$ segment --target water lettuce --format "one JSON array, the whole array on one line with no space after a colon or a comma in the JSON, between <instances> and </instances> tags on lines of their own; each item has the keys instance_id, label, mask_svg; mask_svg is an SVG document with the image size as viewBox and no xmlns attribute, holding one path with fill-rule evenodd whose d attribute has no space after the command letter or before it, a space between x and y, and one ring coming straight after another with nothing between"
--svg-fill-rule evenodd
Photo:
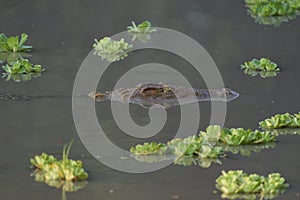
<instances>
[{"instance_id":1,"label":"water lettuce","mask_svg":"<svg viewBox=\"0 0 300 200\"><path fill-rule=\"evenodd\" d=\"M114 40L108 37L105 37L100 40L95 39L95 43L93 45L94 50L95 50L94 54L97 54L102 60L106 59L109 62L114 62L123 59L128 56L127 52L133 48L133 46L129 44L122 38L121 40L117 41Z\"/></svg>"},{"instance_id":2,"label":"water lettuce","mask_svg":"<svg viewBox=\"0 0 300 200\"><path fill-rule=\"evenodd\" d=\"M71 142L65 145L64 146L62 160L58 160L51 155L50 155L43 153L40 155L33 156L35 157L30 160L32 166L36 168L35 172L33 174L39 173L45 181L52 180L56 180L60 181L61 180L70 181L85 180L88 178L88 174L84 171L83 167L82 162L78 160L76 161L69 159L68 157L72 144L73 140Z\"/></svg>"},{"instance_id":3,"label":"water lettuce","mask_svg":"<svg viewBox=\"0 0 300 200\"><path fill-rule=\"evenodd\" d=\"M166 144L160 143L151 142L151 143L146 142L146 143L142 144L144 145L139 144L134 147L132 147L130 148L130 152L136 155L143 155L156 154L160 154L164 153L167 149L168 148Z\"/></svg>"},{"instance_id":4,"label":"water lettuce","mask_svg":"<svg viewBox=\"0 0 300 200\"><path fill-rule=\"evenodd\" d=\"M24 33L21 34L21 37L19 41L19 36L15 36L7 37L5 34L1 33L0 36L0 52L13 52L30 51L32 48L32 46L28 46L23 44L27 41L28 38L28 35Z\"/></svg>"},{"instance_id":5,"label":"water lettuce","mask_svg":"<svg viewBox=\"0 0 300 200\"><path fill-rule=\"evenodd\" d=\"M245 0L245 1L250 13L255 15L264 17L273 16L283 16L296 14L296 13L300 8L300 1L298 0Z\"/></svg>"},{"instance_id":6,"label":"water lettuce","mask_svg":"<svg viewBox=\"0 0 300 200\"><path fill-rule=\"evenodd\" d=\"M265 131L259 131L257 130L253 131L249 129L237 128L232 128L230 129L224 128L220 137L220 141L228 145L237 145L256 144L267 143L272 142L275 140L275 136L272 135L271 132Z\"/></svg>"},{"instance_id":7,"label":"water lettuce","mask_svg":"<svg viewBox=\"0 0 300 200\"><path fill-rule=\"evenodd\" d=\"M15 62L10 63L3 66L2 67L5 72L4 72L2 77L7 79L6 80L14 79L17 83L18 82L22 80L26 80L31 79L31 76L40 76L41 74L44 70L41 65L34 65L31 63L26 59L20 59Z\"/></svg>"},{"instance_id":8,"label":"water lettuce","mask_svg":"<svg viewBox=\"0 0 300 200\"><path fill-rule=\"evenodd\" d=\"M285 191L289 184L286 183L284 178L278 173L274 173L270 174L266 177L256 174L249 174L245 173L241 170L230 170L227 172L222 170L222 174L216 180L216 187L223 193L222 197L229 195L238 194L248 194L259 195L263 198L265 196L269 194L273 194L277 195ZM253 200L257 196L253 196Z\"/></svg>"},{"instance_id":9,"label":"water lettuce","mask_svg":"<svg viewBox=\"0 0 300 200\"><path fill-rule=\"evenodd\" d=\"M276 72L280 70L277 65L277 64L271 61L267 58L260 58L259 60L257 59L253 59L250 61L246 62L243 64L241 66L242 69L248 69L260 71L271 71Z\"/></svg>"},{"instance_id":10,"label":"water lettuce","mask_svg":"<svg viewBox=\"0 0 300 200\"><path fill-rule=\"evenodd\" d=\"M275 63L271 61L267 58L262 58L258 59L252 59L251 61L245 62L245 63L241 65L241 69L243 70L245 74L252 76L255 76L259 74L263 78L276 76L279 70L280 70L276 63Z\"/></svg>"},{"instance_id":11,"label":"water lettuce","mask_svg":"<svg viewBox=\"0 0 300 200\"><path fill-rule=\"evenodd\" d=\"M133 33L138 33L147 34L152 33L157 31L156 29L151 27L151 22L147 21L145 21L137 25L136 25L134 21L132 21L132 26L128 26L128 28L127 26L128 32Z\"/></svg>"},{"instance_id":12,"label":"water lettuce","mask_svg":"<svg viewBox=\"0 0 300 200\"><path fill-rule=\"evenodd\" d=\"M259 123L260 127L264 129L271 129L290 128L299 128L300 126L300 112L292 115L288 113L282 114L277 114L260 122Z\"/></svg>"},{"instance_id":13,"label":"water lettuce","mask_svg":"<svg viewBox=\"0 0 300 200\"><path fill-rule=\"evenodd\" d=\"M221 156L222 154L222 148L218 147L215 147L214 144L209 143L204 137L192 136L191 136L181 139L182 138L177 138L170 141L167 144L171 152L177 156L177 157L190 156L195 156L201 158L217 158Z\"/></svg>"}]
</instances>

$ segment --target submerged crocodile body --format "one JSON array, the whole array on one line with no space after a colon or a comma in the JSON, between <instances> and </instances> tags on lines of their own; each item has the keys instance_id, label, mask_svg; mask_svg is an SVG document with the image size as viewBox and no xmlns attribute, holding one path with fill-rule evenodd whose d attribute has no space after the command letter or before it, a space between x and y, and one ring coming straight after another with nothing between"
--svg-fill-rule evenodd
<instances>
[{"instance_id":1,"label":"submerged crocodile body","mask_svg":"<svg viewBox=\"0 0 300 200\"><path fill-rule=\"evenodd\" d=\"M134 88L120 88L112 91L108 91L104 93L93 91L89 93L89 97L94 98L97 102L108 100L112 101L116 101L124 103L129 103L138 104L146 108L148 108L156 104L160 105L165 108L169 108L178 105L186 104L195 102L200 101L216 101L229 102L239 97L238 93L232 90L227 88L211 90L205 89L196 89L185 87L170 86L162 83L148 83L144 84L139 84Z\"/></svg>"},{"instance_id":2,"label":"submerged crocodile body","mask_svg":"<svg viewBox=\"0 0 300 200\"><path fill-rule=\"evenodd\" d=\"M0 101L16 100L30 100L35 98L39 98L40 97L35 95L29 96L31 95L22 95L10 94L6 94L0 93Z\"/></svg>"}]
</instances>

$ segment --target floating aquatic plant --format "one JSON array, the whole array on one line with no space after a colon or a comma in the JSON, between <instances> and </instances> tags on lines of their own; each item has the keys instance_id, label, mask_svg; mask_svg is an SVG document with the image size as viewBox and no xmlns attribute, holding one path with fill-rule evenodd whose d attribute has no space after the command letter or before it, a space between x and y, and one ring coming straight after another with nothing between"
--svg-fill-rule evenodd
<instances>
[{"instance_id":1,"label":"floating aquatic plant","mask_svg":"<svg viewBox=\"0 0 300 200\"><path fill-rule=\"evenodd\" d=\"M94 54L97 54L102 60L106 59L109 62L114 62L123 59L128 56L128 51L133 48L133 46L129 44L122 38L122 39L118 41L112 40L112 39L108 37L104 37L104 38L98 41L99 40L95 39L95 43L93 45L95 52Z\"/></svg>"},{"instance_id":2,"label":"floating aquatic plant","mask_svg":"<svg viewBox=\"0 0 300 200\"><path fill-rule=\"evenodd\" d=\"M136 155L143 155L156 154L160 154L164 153L167 149L168 148L166 144L160 143L151 142L151 143L146 142L146 143L142 144L144 145L139 144L134 147L131 147L130 152Z\"/></svg>"},{"instance_id":3,"label":"floating aquatic plant","mask_svg":"<svg viewBox=\"0 0 300 200\"><path fill-rule=\"evenodd\" d=\"M195 156L201 158L217 158L221 156L222 154L222 148L220 147L215 147L214 144L209 143L205 138L196 136L191 136L183 139L179 138L174 139L168 142L167 144L172 153L174 153L177 157L190 156Z\"/></svg>"},{"instance_id":4,"label":"floating aquatic plant","mask_svg":"<svg viewBox=\"0 0 300 200\"><path fill-rule=\"evenodd\" d=\"M24 33L21 34L21 37L19 41L19 36L15 36L7 37L5 34L1 33L0 36L0 52L2 51L6 52L13 51L11 52L29 51L32 49L32 46L29 46L23 44L27 41L28 38L28 35Z\"/></svg>"},{"instance_id":5,"label":"floating aquatic plant","mask_svg":"<svg viewBox=\"0 0 300 200\"><path fill-rule=\"evenodd\" d=\"M267 58L262 58L260 59L252 59L251 61L245 62L245 63L241 65L241 69L243 70L245 74L247 74L251 76L255 76L259 74L263 78L276 76L279 70L280 70L276 63L275 63L271 61Z\"/></svg>"},{"instance_id":6,"label":"floating aquatic plant","mask_svg":"<svg viewBox=\"0 0 300 200\"><path fill-rule=\"evenodd\" d=\"M35 157L30 160L31 164L36 168L35 172L32 174L40 173L44 181L53 180L62 180L69 181L86 180L88 176L88 175L84 170L82 164L82 162L78 160L76 161L69 159L68 157L73 141L71 141L71 142L65 145L64 146L62 160L58 160L51 155L46 154L44 153L40 155L36 155Z\"/></svg>"},{"instance_id":7,"label":"floating aquatic plant","mask_svg":"<svg viewBox=\"0 0 300 200\"><path fill-rule=\"evenodd\" d=\"M266 132L257 130L253 131L249 129L246 130L242 128L232 128L230 129L224 128L220 137L220 141L228 145L237 145L256 144L267 143L272 142L275 140L275 136L272 135L271 132L265 131Z\"/></svg>"},{"instance_id":8,"label":"floating aquatic plant","mask_svg":"<svg viewBox=\"0 0 300 200\"><path fill-rule=\"evenodd\" d=\"M296 14L297 10L299 10L300 9L300 5L299 0L245 0L245 1L250 13L259 16L267 17L270 16L283 16Z\"/></svg>"},{"instance_id":9,"label":"floating aquatic plant","mask_svg":"<svg viewBox=\"0 0 300 200\"><path fill-rule=\"evenodd\" d=\"M284 178L278 173L274 173L270 174L266 177L256 174L249 174L245 173L241 170L230 170L227 172L222 170L222 174L216 180L216 187L223 193L222 197L225 198L240 197L242 196L230 196L238 194L243 195L252 194L253 199L256 199L256 195L260 196L262 199L268 195L272 195L275 196L284 192L289 185L286 183Z\"/></svg>"},{"instance_id":10,"label":"floating aquatic plant","mask_svg":"<svg viewBox=\"0 0 300 200\"><path fill-rule=\"evenodd\" d=\"M36 77L41 75L41 71L42 73L44 70L41 65L34 65L31 63L26 59L21 59L11 63L3 66L1 67L3 68L5 72L4 72L2 77L7 79L8 80L12 79L16 81L16 82L20 82L22 80L30 80L32 75L33 76Z\"/></svg>"},{"instance_id":11,"label":"floating aquatic plant","mask_svg":"<svg viewBox=\"0 0 300 200\"><path fill-rule=\"evenodd\" d=\"M206 132L202 131L200 132L199 137L204 139L212 144L214 144L217 142L221 144L234 145L258 144L263 143L267 143L271 142L275 140L275 136L274 136L269 132L262 132L257 130L253 131L249 129L247 130L246 130L242 128L230 128L232 129L224 128L222 129L221 127L217 125L212 125L214 126L208 126L206 130Z\"/></svg>"},{"instance_id":12,"label":"floating aquatic plant","mask_svg":"<svg viewBox=\"0 0 300 200\"><path fill-rule=\"evenodd\" d=\"M147 34L152 33L157 31L156 29L151 27L151 22L147 21L145 21L137 25L136 25L134 21L132 21L132 26L128 26L128 28L127 26L128 32L134 33L138 33Z\"/></svg>"},{"instance_id":13,"label":"floating aquatic plant","mask_svg":"<svg viewBox=\"0 0 300 200\"><path fill-rule=\"evenodd\" d=\"M299 113L292 115L288 113L282 114L277 114L260 122L259 123L260 127L264 129L271 129L290 128L299 128L300 126L300 111Z\"/></svg>"}]
</instances>

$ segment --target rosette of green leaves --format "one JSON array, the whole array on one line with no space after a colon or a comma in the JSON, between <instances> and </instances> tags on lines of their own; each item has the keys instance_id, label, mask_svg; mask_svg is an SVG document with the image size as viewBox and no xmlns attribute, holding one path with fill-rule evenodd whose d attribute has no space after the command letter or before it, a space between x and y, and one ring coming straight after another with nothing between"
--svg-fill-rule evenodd
<instances>
[{"instance_id":1,"label":"rosette of green leaves","mask_svg":"<svg viewBox=\"0 0 300 200\"><path fill-rule=\"evenodd\" d=\"M112 39L108 37L104 37L104 38L98 41L99 40L95 39L95 43L93 45L95 52L94 54L97 54L102 60L105 59L109 62L114 62L123 59L128 56L127 52L131 49L133 48L133 46L129 44L122 38L122 39L118 41L112 40Z\"/></svg>"},{"instance_id":2,"label":"rosette of green leaves","mask_svg":"<svg viewBox=\"0 0 300 200\"><path fill-rule=\"evenodd\" d=\"M277 173L269 174L268 177L261 176L257 174L252 174L248 175L241 170L231 170L227 172L222 171L222 175L216 179L216 186L222 193L226 195L235 194L259 194L262 196L269 194L279 194L283 192L288 186L284 179L281 175Z\"/></svg>"},{"instance_id":3,"label":"rosette of green leaves","mask_svg":"<svg viewBox=\"0 0 300 200\"><path fill-rule=\"evenodd\" d=\"M46 166L52 165L53 163L57 162L57 160L54 156L46 154L47 153L42 153L41 155L37 155L33 157L35 158L30 159L31 164L38 169L42 170L43 171L45 170Z\"/></svg>"},{"instance_id":4,"label":"rosette of green leaves","mask_svg":"<svg viewBox=\"0 0 300 200\"><path fill-rule=\"evenodd\" d=\"M300 112L297 114L292 115L288 113L282 114L277 114L260 122L259 123L260 127L264 129L270 129L289 128L299 128L300 126Z\"/></svg>"},{"instance_id":5,"label":"rosette of green leaves","mask_svg":"<svg viewBox=\"0 0 300 200\"><path fill-rule=\"evenodd\" d=\"M246 0L246 4L249 9L249 12L254 15L266 17L267 16L278 16L291 15L295 14L300 7L299 4L299 0Z\"/></svg>"},{"instance_id":6,"label":"rosette of green leaves","mask_svg":"<svg viewBox=\"0 0 300 200\"><path fill-rule=\"evenodd\" d=\"M267 58L260 58L259 60L257 59L253 59L250 61L246 62L243 64L241 66L242 69L256 70L259 71L272 71L276 72L280 70L277 65L277 64L271 61Z\"/></svg>"},{"instance_id":7,"label":"rosette of green leaves","mask_svg":"<svg viewBox=\"0 0 300 200\"><path fill-rule=\"evenodd\" d=\"M34 172L34 175L37 174L36 177L37 179L46 181L55 180L64 180L69 181L84 180L88 178L88 174L84 171L82 164L82 162L78 160L76 161L69 159L68 157L73 140L71 142L65 145L64 144L63 155L63 159L58 161L57 159L50 155L44 154L44 153L40 156L36 156L32 159L30 160L32 165L38 169Z\"/></svg>"},{"instance_id":8,"label":"rosette of green leaves","mask_svg":"<svg viewBox=\"0 0 300 200\"><path fill-rule=\"evenodd\" d=\"M31 63L26 59L21 59L11 63L3 66L2 67L5 72L4 72L2 77L5 78L6 76L6 80L14 79L16 82L20 82L22 80L27 81L25 80L31 79L31 76L40 76L41 74L44 70L41 65L34 65ZM29 74L29 78L28 76Z\"/></svg>"},{"instance_id":9,"label":"rosette of green leaves","mask_svg":"<svg viewBox=\"0 0 300 200\"><path fill-rule=\"evenodd\" d=\"M168 142L168 146L171 151L178 157L187 156L197 156L201 158L219 158L222 153L222 148L220 147L216 147L210 143L203 137L193 136L189 136L191 137L183 138L185 139L177 138L172 140Z\"/></svg>"},{"instance_id":10,"label":"rosette of green leaves","mask_svg":"<svg viewBox=\"0 0 300 200\"><path fill-rule=\"evenodd\" d=\"M139 144L134 147L132 147L130 148L130 152L136 155L142 155L157 154L161 154L165 152L168 148L166 144L153 142L149 143L147 142L143 144L144 145Z\"/></svg>"},{"instance_id":11,"label":"rosette of green leaves","mask_svg":"<svg viewBox=\"0 0 300 200\"><path fill-rule=\"evenodd\" d=\"M128 26L128 28L127 26L128 32L133 33L138 33L147 34L152 33L157 31L156 29L151 27L151 22L147 21L145 21L137 25L136 25L134 21L132 21L132 26Z\"/></svg>"},{"instance_id":12,"label":"rosette of green leaves","mask_svg":"<svg viewBox=\"0 0 300 200\"><path fill-rule=\"evenodd\" d=\"M263 132L257 130L253 131L249 129L246 130L242 128L232 128L230 129L224 128L221 135L220 140L221 142L226 144L229 145L238 145L253 144L257 144L273 142L276 138L271 134L272 133L267 131Z\"/></svg>"},{"instance_id":13,"label":"rosette of green leaves","mask_svg":"<svg viewBox=\"0 0 300 200\"><path fill-rule=\"evenodd\" d=\"M29 46L23 44L27 41L28 38L28 35L24 33L21 34L21 37L19 41L19 36L15 36L7 37L5 34L1 33L0 36L0 52L2 51L6 52L13 51L11 52L29 51L32 49L32 46Z\"/></svg>"}]
</instances>

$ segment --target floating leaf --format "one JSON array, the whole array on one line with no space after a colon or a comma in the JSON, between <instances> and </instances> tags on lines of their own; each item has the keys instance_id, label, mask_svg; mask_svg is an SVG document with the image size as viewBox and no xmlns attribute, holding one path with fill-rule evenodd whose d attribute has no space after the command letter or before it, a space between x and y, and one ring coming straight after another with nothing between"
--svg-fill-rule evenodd
<instances>
[{"instance_id":1,"label":"floating leaf","mask_svg":"<svg viewBox=\"0 0 300 200\"><path fill-rule=\"evenodd\" d=\"M260 127L264 129L271 129L290 128L299 128L300 126L300 111L299 113L292 115L288 113L282 114L277 114L260 122L259 123Z\"/></svg>"},{"instance_id":2,"label":"floating leaf","mask_svg":"<svg viewBox=\"0 0 300 200\"><path fill-rule=\"evenodd\" d=\"M16 82L20 82L22 80L24 81L32 79L30 78L33 77L37 77L41 75L41 71L42 73L44 70L41 65L34 65L30 63L27 59L20 59L15 62L12 62L3 66L2 67L5 72L2 77L7 79L8 80L12 79L16 81Z\"/></svg>"},{"instance_id":3,"label":"floating leaf","mask_svg":"<svg viewBox=\"0 0 300 200\"><path fill-rule=\"evenodd\" d=\"M259 74L262 78L271 77L276 76L279 70L280 70L277 65L277 64L273 62L266 58L261 58L260 60L256 59L252 59L252 60L241 65L241 69L243 70L245 74L247 74L251 76L255 76Z\"/></svg>"},{"instance_id":4,"label":"floating leaf","mask_svg":"<svg viewBox=\"0 0 300 200\"><path fill-rule=\"evenodd\" d=\"M115 41L108 37L104 37L104 38L98 41L99 40L95 39L95 43L93 45L95 51L94 54L96 54L101 57L102 60L105 59L109 62L114 62L123 59L128 56L127 52L131 49L132 49L133 46L127 43L123 38L119 41Z\"/></svg>"},{"instance_id":5,"label":"floating leaf","mask_svg":"<svg viewBox=\"0 0 300 200\"><path fill-rule=\"evenodd\" d=\"M134 21L132 21L132 26L128 26L128 28L127 26L128 32L135 33L139 33L148 34L154 32L158 31L157 30L151 27L151 22L147 21L145 21L137 25L136 25Z\"/></svg>"},{"instance_id":6,"label":"floating leaf","mask_svg":"<svg viewBox=\"0 0 300 200\"><path fill-rule=\"evenodd\" d=\"M40 155L36 155L33 159L30 160L31 164L36 168L36 170L33 174L33 175L38 174L39 179L46 181L56 180L60 181L61 180L70 181L81 180L85 180L88 178L88 174L84 171L82 164L82 162L78 160L76 161L69 159L68 157L73 140L71 142L65 145L64 146L62 160L57 160L54 156L50 155L44 153Z\"/></svg>"},{"instance_id":7,"label":"floating leaf","mask_svg":"<svg viewBox=\"0 0 300 200\"><path fill-rule=\"evenodd\" d=\"M216 187L223 193L222 197L229 195L239 194L244 195L248 194L253 195L253 199L256 199L256 194L264 197L265 195L274 194L274 196L284 192L289 185L286 183L284 178L278 173L274 173L270 174L266 177L256 174L249 174L249 175L245 173L241 170L230 170L227 172L222 170L222 174L216 180ZM230 196L233 197L235 196Z\"/></svg>"},{"instance_id":8,"label":"floating leaf","mask_svg":"<svg viewBox=\"0 0 300 200\"><path fill-rule=\"evenodd\" d=\"M167 150L168 146L162 143L154 143L156 142L147 143L147 142L142 145L139 144L134 147L131 147L130 152L136 155L141 155L156 154L160 154L164 153Z\"/></svg>"},{"instance_id":9,"label":"floating leaf","mask_svg":"<svg viewBox=\"0 0 300 200\"><path fill-rule=\"evenodd\" d=\"M2 51L7 52L11 51L13 52L30 51L32 48L32 46L29 46L23 44L27 41L28 38L28 35L24 33L22 33L20 41L19 42L19 37L17 36L6 37L6 35L2 33L0 35L0 52Z\"/></svg>"}]
</instances>

